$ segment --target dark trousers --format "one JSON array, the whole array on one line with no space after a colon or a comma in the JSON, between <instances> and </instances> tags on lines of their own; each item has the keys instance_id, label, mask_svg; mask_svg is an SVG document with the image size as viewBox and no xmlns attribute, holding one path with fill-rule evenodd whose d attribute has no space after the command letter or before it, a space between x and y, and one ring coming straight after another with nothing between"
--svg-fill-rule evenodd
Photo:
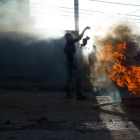
<instances>
[{"instance_id":1,"label":"dark trousers","mask_svg":"<svg viewBox=\"0 0 140 140\"><path fill-rule=\"evenodd\" d=\"M77 78L76 79L77 91L77 95L79 95L77 96L82 95L82 70L77 70L77 66L74 65L74 61L73 56L67 56L68 62L68 74L67 81L66 90L67 94L71 94L71 85L73 77ZM75 69L76 72L75 73L73 72Z\"/></svg>"}]
</instances>

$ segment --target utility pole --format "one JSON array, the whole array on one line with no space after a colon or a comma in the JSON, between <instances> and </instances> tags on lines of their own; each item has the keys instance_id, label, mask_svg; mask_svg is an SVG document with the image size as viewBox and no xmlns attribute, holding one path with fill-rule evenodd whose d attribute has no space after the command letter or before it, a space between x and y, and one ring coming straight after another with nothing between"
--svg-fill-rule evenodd
<instances>
[{"instance_id":1,"label":"utility pole","mask_svg":"<svg viewBox=\"0 0 140 140\"><path fill-rule=\"evenodd\" d=\"M74 14L75 18L75 30L77 33L78 35L79 33L79 5L78 0L74 0L74 10L75 16Z\"/></svg>"}]
</instances>

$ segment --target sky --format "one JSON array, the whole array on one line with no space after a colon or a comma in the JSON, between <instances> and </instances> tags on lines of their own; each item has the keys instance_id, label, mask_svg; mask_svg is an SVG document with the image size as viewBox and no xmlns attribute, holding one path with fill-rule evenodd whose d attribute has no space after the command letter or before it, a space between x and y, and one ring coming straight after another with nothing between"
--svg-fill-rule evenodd
<instances>
[{"instance_id":1,"label":"sky","mask_svg":"<svg viewBox=\"0 0 140 140\"><path fill-rule=\"evenodd\" d=\"M87 26L91 26L92 27L95 25L109 26L117 22L123 21L128 23L129 22L138 25L140 28L140 0L79 0L79 26L80 30ZM74 30L75 26L74 25L74 0L30 0L30 13L33 18L34 18L35 22L35 27L40 28L48 28L66 30ZM107 3L108 2L120 3L127 4L133 4L131 5L123 5L119 4ZM100 1L106 1L104 2L98 2ZM133 5L139 5L137 6L131 6Z\"/></svg>"}]
</instances>

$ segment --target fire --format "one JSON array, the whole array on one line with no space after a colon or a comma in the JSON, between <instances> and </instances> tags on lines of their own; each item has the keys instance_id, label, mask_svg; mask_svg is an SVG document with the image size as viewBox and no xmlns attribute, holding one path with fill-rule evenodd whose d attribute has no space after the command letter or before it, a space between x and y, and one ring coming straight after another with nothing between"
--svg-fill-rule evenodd
<instances>
[{"instance_id":1,"label":"fire","mask_svg":"<svg viewBox=\"0 0 140 140\"><path fill-rule=\"evenodd\" d=\"M134 66L135 65L127 66L123 65L128 61L126 58L126 44L125 42L122 44L120 44L116 46L110 46L108 42L105 49L101 54L101 61L103 62L107 62L111 60L112 60L113 65L112 67L109 65L106 66L106 70L108 74L108 76L112 78L117 84L118 86L123 87L127 87L129 91L133 92L130 94L139 94L140 97L140 67Z\"/></svg>"}]
</instances>

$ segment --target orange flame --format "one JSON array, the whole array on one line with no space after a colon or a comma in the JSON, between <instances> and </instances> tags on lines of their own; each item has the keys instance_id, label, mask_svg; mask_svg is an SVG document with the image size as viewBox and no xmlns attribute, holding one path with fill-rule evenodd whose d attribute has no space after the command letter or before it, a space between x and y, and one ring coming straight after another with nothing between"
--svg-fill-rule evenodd
<instances>
[{"instance_id":1,"label":"orange flame","mask_svg":"<svg viewBox=\"0 0 140 140\"><path fill-rule=\"evenodd\" d=\"M133 65L131 66L124 66L123 64L127 61L126 56L126 44L125 42L122 44L120 44L115 47L116 46L110 46L108 42L105 49L101 54L101 60L102 62L106 62L112 60L114 60L114 64L112 68L108 65L107 64L106 70L108 74L108 76L112 78L117 84L118 86L123 87L127 87L129 91L133 92L130 94L139 94L140 96L140 67L137 67Z\"/></svg>"}]
</instances>

